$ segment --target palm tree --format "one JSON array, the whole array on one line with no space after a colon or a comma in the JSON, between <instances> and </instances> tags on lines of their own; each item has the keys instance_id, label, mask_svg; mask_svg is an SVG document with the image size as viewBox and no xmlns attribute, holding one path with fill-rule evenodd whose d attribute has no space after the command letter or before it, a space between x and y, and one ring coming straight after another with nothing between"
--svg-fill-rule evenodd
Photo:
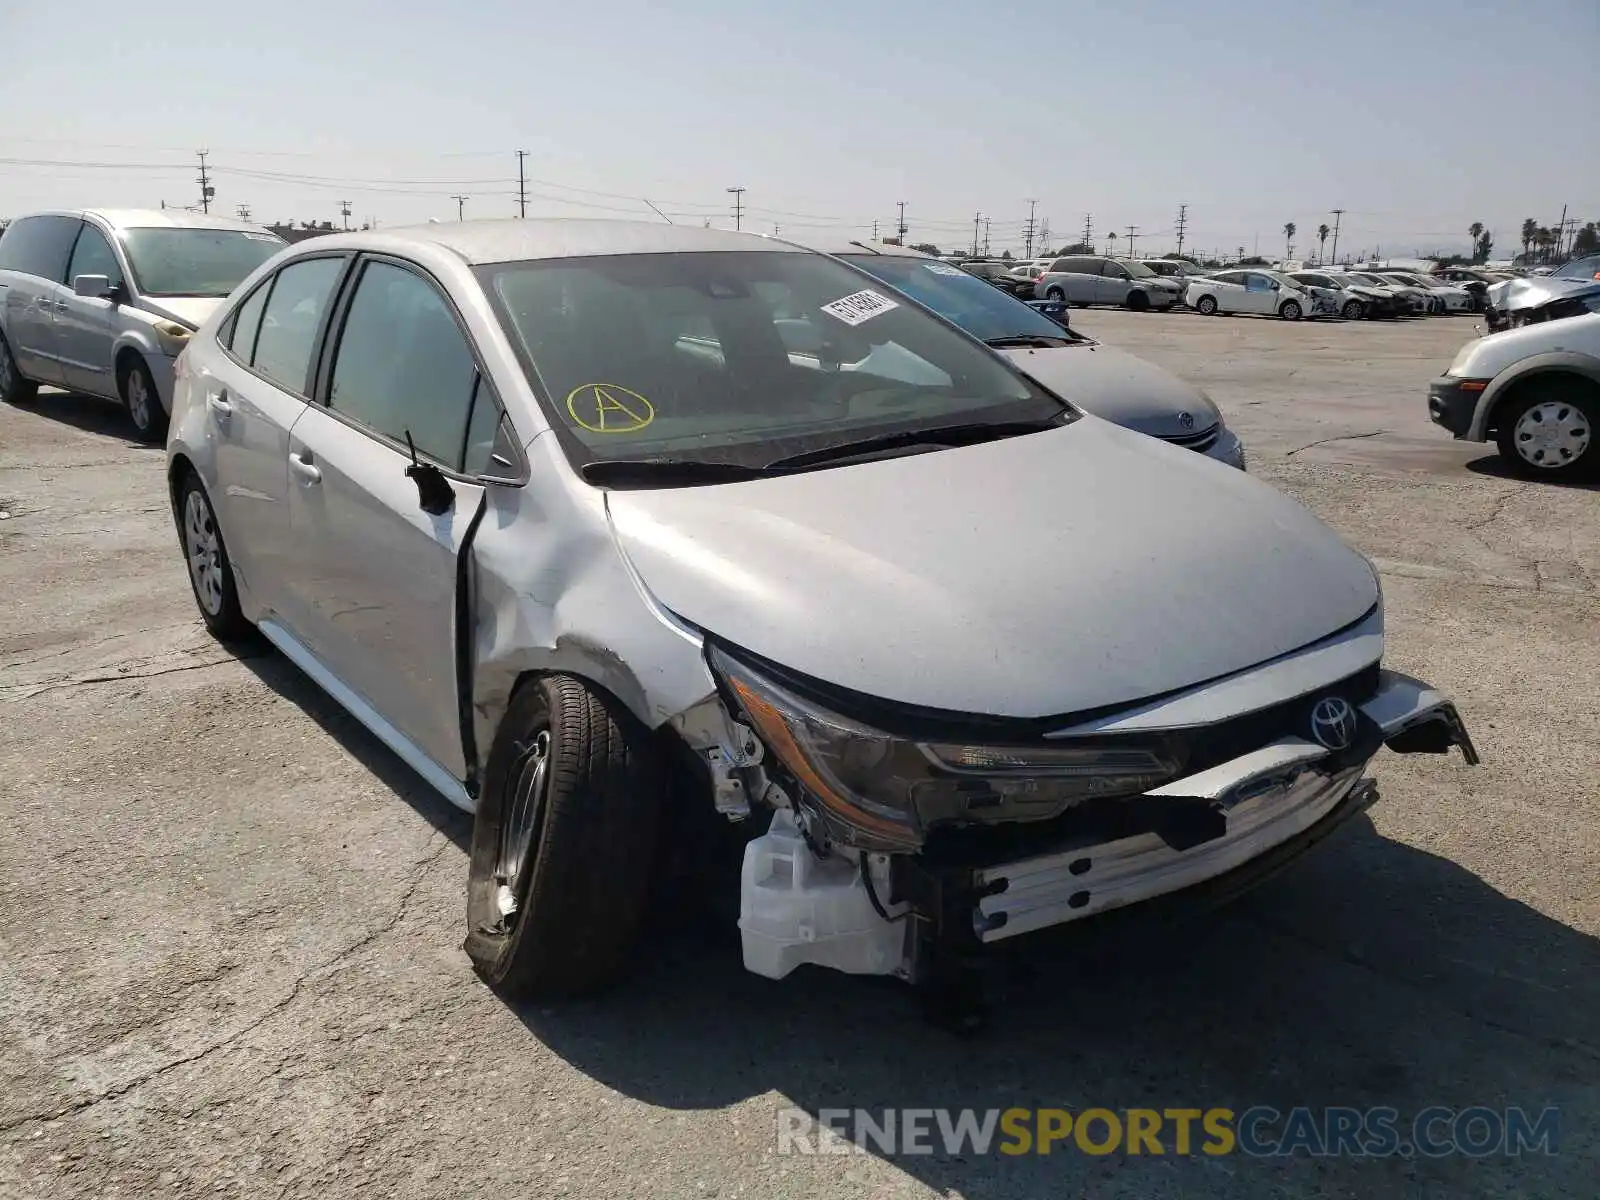
<instances>
[{"instance_id":1,"label":"palm tree","mask_svg":"<svg viewBox=\"0 0 1600 1200\"><path fill-rule=\"evenodd\" d=\"M1292 242L1297 230L1295 223L1289 222L1283 226L1283 231L1286 237L1286 248L1285 259L1289 258L1292 252Z\"/></svg>"},{"instance_id":2,"label":"palm tree","mask_svg":"<svg viewBox=\"0 0 1600 1200\"><path fill-rule=\"evenodd\" d=\"M1527 257L1535 240L1538 227L1534 219L1530 217L1525 219L1521 227L1521 242L1525 259Z\"/></svg>"},{"instance_id":3,"label":"palm tree","mask_svg":"<svg viewBox=\"0 0 1600 1200\"><path fill-rule=\"evenodd\" d=\"M1110 244L1110 253L1111 257L1115 257L1116 246L1118 235L1114 230L1108 233Z\"/></svg>"},{"instance_id":4,"label":"palm tree","mask_svg":"<svg viewBox=\"0 0 1600 1200\"><path fill-rule=\"evenodd\" d=\"M1317 230L1317 234L1319 245L1319 261L1325 261L1324 249L1326 241L1332 231L1326 223L1319 225Z\"/></svg>"},{"instance_id":5,"label":"palm tree","mask_svg":"<svg viewBox=\"0 0 1600 1200\"><path fill-rule=\"evenodd\" d=\"M1468 230L1472 248L1471 255L1475 261L1478 257L1478 246L1484 230L1484 226L1481 222L1475 221L1470 225Z\"/></svg>"},{"instance_id":6,"label":"palm tree","mask_svg":"<svg viewBox=\"0 0 1600 1200\"><path fill-rule=\"evenodd\" d=\"M1536 229L1534 239L1536 246L1540 253L1541 261L1548 261L1550 254L1550 248L1554 240L1554 233L1547 227L1541 226Z\"/></svg>"}]
</instances>

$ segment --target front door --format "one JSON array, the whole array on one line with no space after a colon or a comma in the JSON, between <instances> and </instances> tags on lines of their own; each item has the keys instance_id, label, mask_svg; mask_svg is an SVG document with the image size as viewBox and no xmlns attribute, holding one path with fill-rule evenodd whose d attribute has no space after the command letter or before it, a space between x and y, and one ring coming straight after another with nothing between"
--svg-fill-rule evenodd
<instances>
[{"instance_id":1,"label":"front door","mask_svg":"<svg viewBox=\"0 0 1600 1200\"><path fill-rule=\"evenodd\" d=\"M1125 304L1130 288L1129 275L1121 264L1109 261L1104 261L1101 268L1102 272L1098 280L1097 297L1100 303L1119 305Z\"/></svg>"},{"instance_id":2,"label":"front door","mask_svg":"<svg viewBox=\"0 0 1600 1200\"><path fill-rule=\"evenodd\" d=\"M327 406L313 405L294 429L289 448L291 527L297 554L290 577L303 638L321 662L453 778L462 779L465 769L457 694L455 603L458 558L485 490L464 472L479 442L492 439L501 411L480 374L468 339L436 283L413 267L386 259L370 259L361 268L328 369ZM420 462L438 467L454 497L442 513L425 511L418 483L409 477L408 435Z\"/></svg>"},{"instance_id":3,"label":"front door","mask_svg":"<svg viewBox=\"0 0 1600 1200\"><path fill-rule=\"evenodd\" d=\"M1263 315L1275 315L1277 310L1278 291L1273 280L1266 276L1257 272L1246 273L1243 302L1246 312Z\"/></svg>"},{"instance_id":4,"label":"front door","mask_svg":"<svg viewBox=\"0 0 1600 1200\"><path fill-rule=\"evenodd\" d=\"M103 297L80 297L74 293L73 280L82 275L105 276L113 288L122 286L122 270L106 238L96 227L86 222L81 229L68 266L61 310L57 318L57 343L66 387L96 395L115 398L118 391L112 362L117 312L111 300Z\"/></svg>"}]
</instances>

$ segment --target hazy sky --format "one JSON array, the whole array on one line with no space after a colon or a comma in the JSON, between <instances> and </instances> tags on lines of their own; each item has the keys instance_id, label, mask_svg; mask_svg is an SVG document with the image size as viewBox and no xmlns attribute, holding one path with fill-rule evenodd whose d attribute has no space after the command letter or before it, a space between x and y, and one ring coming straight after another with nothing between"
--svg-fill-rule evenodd
<instances>
[{"instance_id":1,"label":"hazy sky","mask_svg":"<svg viewBox=\"0 0 1600 1200\"><path fill-rule=\"evenodd\" d=\"M644 196L677 219L731 224L726 186L746 186L746 227L798 236L830 226L889 230L904 199L911 240L970 245L974 212L990 217L993 250L1017 246L1032 196L1056 243L1075 235L1092 212L1097 241L1136 224L1140 252L1169 250L1178 204L1189 204L1189 247L1282 253L1284 222L1296 221L1302 250L1334 207L1345 208L1340 250L1465 248L1467 225L1482 219L1510 254L1523 217L1600 216L1600 0L1550 0L1535 6L1453 0L1258 0L954 3L950 0L703 1L692 8L637 0L553 4L532 0L474 0L453 6L412 0L281 0L255 5L0 0L0 216L48 206L193 204L195 149L209 148L221 212L247 203L257 220L338 218L340 199L385 225L457 216L453 193L468 194L467 216L513 216L517 148L529 151L530 215L650 215Z\"/></svg>"}]
</instances>

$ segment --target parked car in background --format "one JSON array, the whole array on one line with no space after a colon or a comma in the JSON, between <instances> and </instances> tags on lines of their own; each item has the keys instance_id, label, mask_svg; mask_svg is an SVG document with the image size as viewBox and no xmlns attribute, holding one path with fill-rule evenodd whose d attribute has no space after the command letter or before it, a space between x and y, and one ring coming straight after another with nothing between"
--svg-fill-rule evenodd
<instances>
[{"instance_id":1,"label":"parked car in background","mask_svg":"<svg viewBox=\"0 0 1600 1200\"><path fill-rule=\"evenodd\" d=\"M1508 466L1526 476L1541 478L1589 476L1600 470L1600 283L1588 295L1571 298L1574 314L1537 321L1467 342L1443 376L1429 385L1429 417L1459 439L1478 442L1494 441Z\"/></svg>"},{"instance_id":2,"label":"parked car in background","mask_svg":"<svg viewBox=\"0 0 1600 1200\"><path fill-rule=\"evenodd\" d=\"M1433 279L1461 287L1467 291L1472 301L1472 311L1481 312L1485 304L1488 287L1500 280L1495 274L1480 268L1454 266L1435 268L1431 275Z\"/></svg>"},{"instance_id":3,"label":"parked car in background","mask_svg":"<svg viewBox=\"0 0 1600 1200\"><path fill-rule=\"evenodd\" d=\"M1036 297L1063 300L1074 305L1114 305L1138 311L1170 309L1181 301L1181 292L1175 281L1164 279L1138 261L1084 255L1063 257L1054 260L1034 284Z\"/></svg>"},{"instance_id":4,"label":"parked car in background","mask_svg":"<svg viewBox=\"0 0 1600 1200\"><path fill-rule=\"evenodd\" d=\"M1031 299L1034 295L1034 286L1031 280L1020 279L1014 274L1012 262L999 260L972 260L961 264L960 269L1019 299Z\"/></svg>"},{"instance_id":5,"label":"parked car in background","mask_svg":"<svg viewBox=\"0 0 1600 1200\"><path fill-rule=\"evenodd\" d=\"M1243 470L1246 451L1208 395L1161 368L1043 318L1028 305L984 287L938 261L909 248L840 242L811 245L847 262L940 315L1005 356L1037 382L1093 414L1173 444L1189 448Z\"/></svg>"},{"instance_id":6,"label":"parked car in background","mask_svg":"<svg viewBox=\"0 0 1600 1200\"><path fill-rule=\"evenodd\" d=\"M1201 276L1206 272L1198 264L1182 259L1146 259L1141 260L1146 267L1162 277L1174 281L1180 287L1180 298L1189 278Z\"/></svg>"},{"instance_id":7,"label":"parked car in background","mask_svg":"<svg viewBox=\"0 0 1600 1200\"><path fill-rule=\"evenodd\" d=\"M1399 302L1407 307L1410 315L1427 315L1438 307L1438 301L1422 288L1366 271L1346 271L1343 276L1368 285L1385 288L1396 297Z\"/></svg>"},{"instance_id":8,"label":"parked car in background","mask_svg":"<svg viewBox=\"0 0 1600 1200\"><path fill-rule=\"evenodd\" d=\"M1302 286L1325 292L1338 313L1346 319L1377 318L1391 318L1398 315L1399 308L1395 297L1391 292L1360 284L1326 272L1303 270L1290 273L1290 278Z\"/></svg>"},{"instance_id":9,"label":"parked car in background","mask_svg":"<svg viewBox=\"0 0 1600 1200\"><path fill-rule=\"evenodd\" d=\"M1551 278L1592 281L1600 280L1600 255L1592 255L1570 261L1554 272Z\"/></svg>"},{"instance_id":10,"label":"parked car in background","mask_svg":"<svg viewBox=\"0 0 1600 1200\"><path fill-rule=\"evenodd\" d=\"M139 436L155 441L165 433L172 393L173 363L195 330L241 280L286 243L262 226L172 210L88 210L32 214L15 219L0 239L0 398L15 405L30 402L41 384L122 401Z\"/></svg>"},{"instance_id":11,"label":"parked car in background","mask_svg":"<svg viewBox=\"0 0 1600 1200\"><path fill-rule=\"evenodd\" d=\"M1286 320L1296 320L1316 315L1317 301L1303 286L1281 279L1271 272L1259 269L1238 269L1220 271L1189 280L1184 302L1202 315L1257 315L1276 316Z\"/></svg>"},{"instance_id":12,"label":"parked car in background","mask_svg":"<svg viewBox=\"0 0 1600 1200\"><path fill-rule=\"evenodd\" d=\"M1477 755L1455 706L1421 681L1384 668L1382 584L1372 564L1295 500L1250 476L1080 412L952 325L840 260L754 235L642 222L510 219L333 235L287 249L248 279L184 352L166 453L174 519L201 620L219 639L259 632L472 820L464 949L486 983L511 998L568 996L612 984L632 966L658 867L741 862L738 927L747 969L780 978L800 964L936 983L1001 941L1217 880L1234 892L1302 853L1378 799L1365 768L1377 752Z\"/></svg>"},{"instance_id":13,"label":"parked car in background","mask_svg":"<svg viewBox=\"0 0 1600 1200\"><path fill-rule=\"evenodd\" d=\"M1432 276L1400 271L1379 271L1381 277L1395 280L1404 285L1416 287L1428 293L1435 301L1433 311L1435 315L1453 315L1475 311L1471 293L1461 285L1438 279Z\"/></svg>"}]
</instances>

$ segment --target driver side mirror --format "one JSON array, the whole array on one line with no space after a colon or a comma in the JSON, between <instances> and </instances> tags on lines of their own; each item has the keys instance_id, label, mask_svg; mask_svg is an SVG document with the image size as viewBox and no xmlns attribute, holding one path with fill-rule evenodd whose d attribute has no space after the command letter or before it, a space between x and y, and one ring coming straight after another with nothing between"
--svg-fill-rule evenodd
<instances>
[{"instance_id":1,"label":"driver side mirror","mask_svg":"<svg viewBox=\"0 0 1600 1200\"><path fill-rule=\"evenodd\" d=\"M1276 291L1281 290L1281 284L1276 281L1272 281L1269 285L1271 290Z\"/></svg>"},{"instance_id":2,"label":"driver side mirror","mask_svg":"<svg viewBox=\"0 0 1600 1200\"><path fill-rule=\"evenodd\" d=\"M86 274L73 277L72 285L75 296L82 298L94 298L117 299L116 290L112 287L109 276Z\"/></svg>"}]
</instances>

